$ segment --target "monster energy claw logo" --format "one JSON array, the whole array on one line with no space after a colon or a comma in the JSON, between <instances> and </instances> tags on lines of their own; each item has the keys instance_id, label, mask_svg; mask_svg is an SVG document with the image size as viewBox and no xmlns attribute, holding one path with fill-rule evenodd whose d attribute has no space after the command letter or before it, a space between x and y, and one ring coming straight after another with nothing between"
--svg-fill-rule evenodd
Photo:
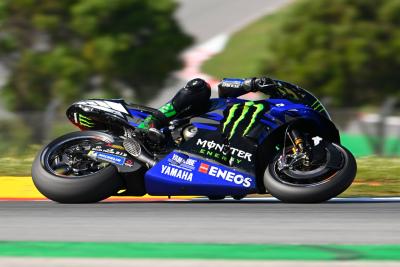
<instances>
[{"instance_id":1,"label":"monster energy claw logo","mask_svg":"<svg viewBox=\"0 0 400 267\"><path fill-rule=\"evenodd\" d=\"M253 107L255 108L248 126L247 127L244 131L242 136L245 136L251 129L256 121L257 116L261 113L260 112L264 110L264 105L262 104L256 104L252 101L248 101L250 102L245 102L245 104L238 118L233 124L233 125L230 131L229 138L230 139L234 136L235 132L241 121L243 121L248 113L250 108ZM234 104L229 111L228 117L223 125L223 132L224 134L227 127L232 121L236 114L235 114L241 104Z\"/></svg>"},{"instance_id":2,"label":"monster energy claw logo","mask_svg":"<svg viewBox=\"0 0 400 267\"><path fill-rule=\"evenodd\" d=\"M90 128L94 127L95 123L92 120L92 119L81 114L78 114L77 119L78 123L83 126Z\"/></svg>"},{"instance_id":3,"label":"monster energy claw logo","mask_svg":"<svg viewBox=\"0 0 400 267\"><path fill-rule=\"evenodd\" d=\"M317 100L311 105L311 109L312 107L315 111L319 111L320 112L324 110L324 108L321 103Z\"/></svg>"}]
</instances>

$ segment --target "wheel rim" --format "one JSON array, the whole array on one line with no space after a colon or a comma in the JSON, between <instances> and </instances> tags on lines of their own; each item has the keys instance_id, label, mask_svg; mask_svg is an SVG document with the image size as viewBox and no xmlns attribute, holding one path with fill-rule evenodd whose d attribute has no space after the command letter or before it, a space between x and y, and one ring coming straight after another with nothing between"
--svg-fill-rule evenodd
<instances>
[{"instance_id":1,"label":"wheel rim","mask_svg":"<svg viewBox=\"0 0 400 267\"><path fill-rule=\"evenodd\" d=\"M331 156L332 151L326 149L327 156L326 157L326 161L320 165L312 169L303 171L298 169L292 170L279 170L278 166L278 162L279 154L269 166L272 176L276 180L282 183L293 186L302 187L308 187L317 186L324 183L328 182L340 169L333 169L329 167L329 163L332 157ZM344 160L343 153L335 146L334 146L336 153L339 153L342 160Z\"/></svg>"},{"instance_id":2,"label":"wheel rim","mask_svg":"<svg viewBox=\"0 0 400 267\"><path fill-rule=\"evenodd\" d=\"M44 168L51 173L57 176L67 178L74 178L87 176L99 172L111 164L108 163L100 162L86 156L88 151L97 143L99 143L99 140L86 136L82 136L65 140L50 147L44 151L42 160Z\"/></svg>"}]
</instances>

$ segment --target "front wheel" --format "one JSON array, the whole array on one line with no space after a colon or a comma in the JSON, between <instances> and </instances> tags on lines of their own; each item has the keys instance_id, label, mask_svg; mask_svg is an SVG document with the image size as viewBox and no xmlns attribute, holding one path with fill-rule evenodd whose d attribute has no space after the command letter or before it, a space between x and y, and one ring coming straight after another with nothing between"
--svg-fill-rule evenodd
<instances>
[{"instance_id":1,"label":"front wheel","mask_svg":"<svg viewBox=\"0 0 400 267\"><path fill-rule=\"evenodd\" d=\"M70 133L58 138L45 147L38 155L35 160L32 167L32 179L37 189L46 197L54 201L62 203L86 203L97 202L107 198L116 193L119 189L123 187L123 182L116 169L113 165L106 163L99 162L85 156L85 150L89 150L94 145L105 140L113 141L112 136L105 133L92 131L77 132Z\"/></svg>"},{"instance_id":2,"label":"front wheel","mask_svg":"<svg viewBox=\"0 0 400 267\"><path fill-rule=\"evenodd\" d=\"M357 169L356 162L352 154L345 148L337 144L331 143L327 143L323 150L325 154L324 160L317 166L310 168L293 167L289 169L284 169L278 165L281 158L282 150L267 167L264 174L264 184L271 195L284 202L291 203L317 203L326 201L338 195L346 190L351 184L355 177Z\"/></svg>"}]
</instances>

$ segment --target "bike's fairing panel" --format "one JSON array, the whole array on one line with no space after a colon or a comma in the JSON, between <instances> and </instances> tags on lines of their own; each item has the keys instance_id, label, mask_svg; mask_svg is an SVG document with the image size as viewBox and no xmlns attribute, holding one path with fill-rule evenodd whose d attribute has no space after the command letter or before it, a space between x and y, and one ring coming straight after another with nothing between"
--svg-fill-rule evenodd
<instances>
[{"instance_id":1,"label":"bike's fairing panel","mask_svg":"<svg viewBox=\"0 0 400 267\"><path fill-rule=\"evenodd\" d=\"M261 159L258 150L261 144L276 130L286 128L288 124L299 119L308 120L324 131L325 128L332 132L333 136L336 131L331 127L327 127L330 122L325 115L307 105L285 99L270 99L259 101L248 101L240 99L220 99L226 103L217 110L215 110L202 116L200 122L196 122L197 118L192 119L192 123L199 128L198 132L194 138L183 143L180 147L180 149L210 160L216 161L223 165L230 166L249 173L255 176L255 172L257 161L263 161L269 155L262 155ZM327 136L331 133L323 133Z\"/></svg>"},{"instance_id":2,"label":"bike's fairing panel","mask_svg":"<svg viewBox=\"0 0 400 267\"><path fill-rule=\"evenodd\" d=\"M256 181L253 175L218 163L213 161L203 159L187 153L179 151L174 151L163 159L145 174L145 178L146 188L149 194L154 195L165 195L166 191L173 195L244 195L256 192Z\"/></svg>"},{"instance_id":3,"label":"bike's fairing panel","mask_svg":"<svg viewBox=\"0 0 400 267\"><path fill-rule=\"evenodd\" d=\"M319 113L330 120L330 116L326 109L320 101L313 94L306 90L298 86L285 81L275 80L277 87L277 94L283 99L287 99L295 103L299 103L307 106Z\"/></svg>"},{"instance_id":4,"label":"bike's fairing panel","mask_svg":"<svg viewBox=\"0 0 400 267\"><path fill-rule=\"evenodd\" d=\"M91 100L80 101L71 105L67 111L67 116L71 122L77 126L82 130L109 130L118 131L122 135L125 133L127 129L134 128L138 126L144 119L151 115L152 115L155 120L160 121L165 121L165 116L160 111L156 109L134 104L130 104L121 99L111 99L107 100L101 99L89 99Z\"/></svg>"}]
</instances>

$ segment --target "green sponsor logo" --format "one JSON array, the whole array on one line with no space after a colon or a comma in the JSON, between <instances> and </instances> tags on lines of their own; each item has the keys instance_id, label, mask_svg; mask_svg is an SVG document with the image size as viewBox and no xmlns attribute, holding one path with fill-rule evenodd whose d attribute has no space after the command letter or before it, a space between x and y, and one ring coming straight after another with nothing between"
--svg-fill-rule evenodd
<instances>
[{"instance_id":1,"label":"green sponsor logo","mask_svg":"<svg viewBox=\"0 0 400 267\"><path fill-rule=\"evenodd\" d=\"M246 129L245 130L243 134L244 137L251 129L256 121L256 119L259 113L264 110L264 105L260 104L256 104L256 105L253 106L257 108L256 109L253 113L250 123Z\"/></svg>"},{"instance_id":2,"label":"green sponsor logo","mask_svg":"<svg viewBox=\"0 0 400 267\"><path fill-rule=\"evenodd\" d=\"M232 121L236 114L235 114L241 104L237 104L233 105L229 111L228 117L227 118L223 126L223 133L225 133L226 127L231 123L233 123L232 129L230 131L228 140L229 139L231 139L234 135L240 122L244 120L246 117L246 115L252 115L251 120L249 124L241 136L245 136L251 129L254 125L256 121L257 116L261 113L260 112L264 110L264 105L262 104L256 104L252 101L248 101L250 102L245 102L245 105L244 105L240 115L234 122ZM255 109L252 113L248 113L251 107L255 107Z\"/></svg>"},{"instance_id":3,"label":"green sponsor logo","mask_svg":"<svg viewBox=\"0 0 400 267\"><path fill-rule=\"evenodd\" d=\"M242 161L242 159L240 159L233 157L229 157L220 152L204 149L200 149L199 152L201 154L212 157L212 158L219 159L225 162L231 161L237 164L240 164Z\"/></svg>"},{"instance_id":4,"label":"green sponsor logo","mask_svg":"<svg viewBox=\"0 0 400 267\"><path fill-rule=\"evenodd\" d=\"M229 113L227 119L224 124L223 127L223 131L224 133L226 128L234 117L236 111L239 106L239 104L234 104L236 105L233 105L229 111Z\"/></svg>"},{"instance_id":5,"label":"green sponsor logo","mask_svg":"<svg viewBox=\"0 0 400 267\"><path fill-rule=\"evenodd\" d=\"M78 114L78 121L80 125L90 128L94 127L95 123L92 120L92 119L81 114Z\"/></svg>"},{"instance_id":6,"label":"green sponsor logo","mask_svg":"<svg viewBox=\"0 0 400 267\"><path fill-rule=\"evenodd\" d=\"M204 140L199 138L197 141L196 146L201 147L198 153L208 156L228 162L228 161L232 161L239 164L244 160L242 159L249 161L247 162L252 162L252 154L237 148L231 147L227 147L226 145L217 143L213 140L209 141L210 140ZM229 153L225 150L229 149Z\"/></svg>"},{"instance_id":7,"label":"green sponsor logo","mask_svg":"<svg viewBox=\"0 0 400 267\"><path fill-rule=\"evenodd\" d=\"M320 112L324 110L324 108L321 103L317 100L311 105L311 109L312 108L315 110Z\"/></svg>"}]
</instances>

